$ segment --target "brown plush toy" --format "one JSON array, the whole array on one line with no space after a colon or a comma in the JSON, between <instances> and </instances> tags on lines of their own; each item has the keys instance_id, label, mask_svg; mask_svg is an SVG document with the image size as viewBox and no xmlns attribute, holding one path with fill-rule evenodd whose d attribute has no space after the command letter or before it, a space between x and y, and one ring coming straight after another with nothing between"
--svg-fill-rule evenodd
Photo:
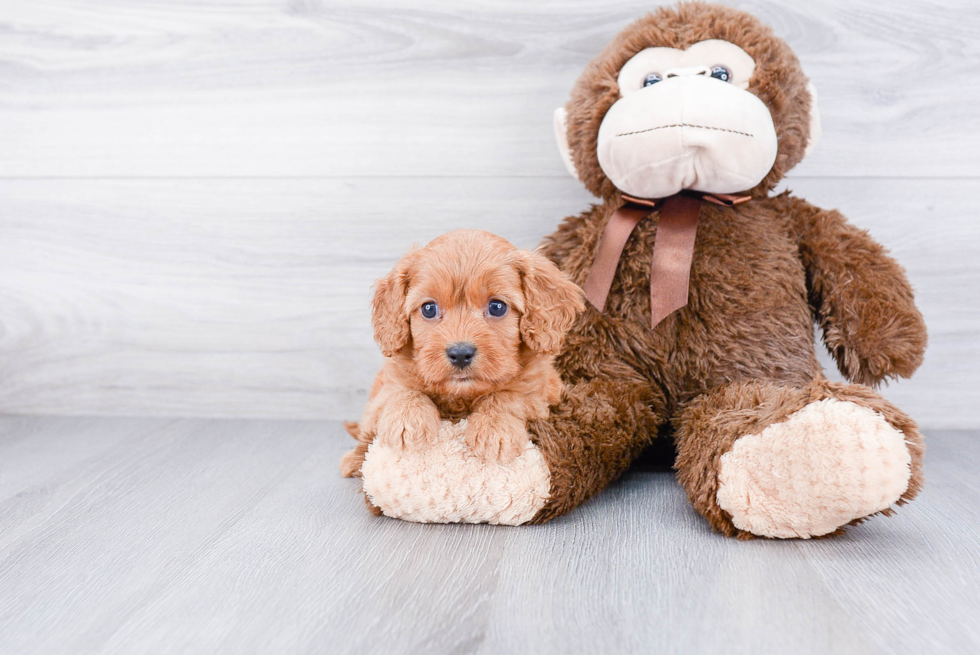
<instances>
[{"instance_id":1,"label":"brown plush toy","mask_svg":"<svg viewBox=\"0 0 980 655\"><path fill-rule=\"evenodd\" d=\"M721 6L692 3L657 11L626 28L583 72L566 107L556 111L556 132L567 166L602 203L564 222L545 242L541 251L584 290L591 304L576 320L554 362L567 387L548 417L528 420L527 470L503 463L474 463L470 452L454 451L438 463L390 458L371 469L371 452L360 469L370 501L382 505L371 491L397 476L399 504L413 508L450 507L436 519L428 515L413 520L525 523L546 521L574 509L618 478L655 439L674 440L678 478L697 511L725 536L810 537L828 534L913 498L921 486L922 438L912 420L871 388L886 379L912 374L922 361L927 334L903 271L867 233L852 226L838 212L823 210L785 193L771 197L774 187L814 144L820 131L815 94L790 48L750 14ZM815 355L813 322L822 326L825 342L850 385L827 381ZM463 464L475 466L465 489L459 483ZM445 443L459 442L451 425L445 425Z\"/></svg>"},{"instance_id":2,"label":"brown plush toy","mask_svg":"<svg viewBox=\"0 0 980 655\"><path fill-rule=\"evenodd\" d=\"M556 363L568 386L564 400L547 419L531 422L529 430L550 468L550 499L533 520L544 521L569 511L615 480L658 435L675 440L677 476L695 508L726 536L807 537L828 534L913 498L921 486L922 439L913 420L870 388L889 378L910 376L922 361L927 332L902 269L867 233L850 225L839 212L820 209L787 193L770 196L775 186L812 146L820 133L815 94L791 49L749 13L721 6L691 3L653 13L623 30L581 75L565 108L556 111L556 132L567 166L603 203L565 222L545 242L543 252L584 289L592 304L571 330ZM815 356L813 321L822 326L825 342L850 385L827 381Z\"/></svg>"}]
</instances>

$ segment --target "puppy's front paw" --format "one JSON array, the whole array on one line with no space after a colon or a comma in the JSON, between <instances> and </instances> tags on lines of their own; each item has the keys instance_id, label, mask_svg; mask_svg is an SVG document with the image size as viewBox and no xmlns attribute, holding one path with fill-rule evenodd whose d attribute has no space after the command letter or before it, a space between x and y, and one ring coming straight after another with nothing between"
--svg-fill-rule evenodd
<instances>
[{"instance_id":1,"label":"puppy's front paw","mask_svg":"<svg viewBox=\"0 0 980 655\"><path fill-rule=\"evenodd\" d=\"M434 442L439 432L440 416L434 404L426 400L426 402L404 402L390 405L383 410L379 419L377 429L377 438L384 446L399 449L405 446L416 447Z\"/></svg>"},{"instance_id":2,"label":"puppy's front paw","mask_svg":"<svg viewBox=\"0 0 980 655\"><path fill-rule=\"evenodd\" d=\"M475 411L469 418L465 436L466 445L478 456L490 462L509 463L521 455L528 438L524 421L512 415L501 415L495 416Z\"/></svg>"}]
</instances>

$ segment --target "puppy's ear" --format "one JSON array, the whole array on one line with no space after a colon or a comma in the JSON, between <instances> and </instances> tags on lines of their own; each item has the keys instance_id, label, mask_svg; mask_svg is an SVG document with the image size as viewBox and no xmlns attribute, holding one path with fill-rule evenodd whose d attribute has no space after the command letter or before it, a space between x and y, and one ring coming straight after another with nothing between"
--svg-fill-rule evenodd
<instances>
[{"instance_id":1,"label":"puppy's ear","mask_svg":"<svg viewBox=\"0 0 980 655\"><path fill-rule=\"evenodd\" d=\"M410 332L409 316L405 304L411 270L416 258L417 251L413 249L399 261L390 273L376 282L372 304L372 320L375 340L380 347L384 356L392 357L408 343Z\"/></svg>"},{"instance_id":2,"label":"puppy's ear","mask_svg":"<svg viewBox=\"0 0 980 655\"><path fill-rule=\"evenodd\" d=\"M550 260L535 252L518 251L516 267L521 275L526 310L520 320L520 331L524 343L534 351L549 355L556 355L560 350L566 333L573 323L578 313L584 309L583 293L579 287L568 279Z\"/></svg>"}]
</instances>

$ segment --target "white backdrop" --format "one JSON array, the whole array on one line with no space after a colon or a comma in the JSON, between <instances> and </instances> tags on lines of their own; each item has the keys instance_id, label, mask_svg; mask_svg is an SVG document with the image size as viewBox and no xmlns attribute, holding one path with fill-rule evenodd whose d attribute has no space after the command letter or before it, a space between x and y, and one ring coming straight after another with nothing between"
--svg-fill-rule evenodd
<instances>
[{"instance_id":1,"label":"white backdrop","mask_svg":"<svg viewBox=\"0 0 980 655\"><path fill-rule=\"evenodd\" d=\"M256 0L166 3L145 0L4 0L0 6L0 413L357 418L380 360L368 325L370 285L411 245L457 227L481 227L528 248L592 198L567 175L552 141L551 116L588 60L622 27L657 2L422 0L414 3ZM768 21L794 47L820 93L825 137L784 185L822 207L836 207L887 245L907 268L931 331L926 363L915 378L884 390L926 427L976 427L980 376L980 247L980 13L973 2L815 0L735 3Z\"/></svg>"}]
</instances>

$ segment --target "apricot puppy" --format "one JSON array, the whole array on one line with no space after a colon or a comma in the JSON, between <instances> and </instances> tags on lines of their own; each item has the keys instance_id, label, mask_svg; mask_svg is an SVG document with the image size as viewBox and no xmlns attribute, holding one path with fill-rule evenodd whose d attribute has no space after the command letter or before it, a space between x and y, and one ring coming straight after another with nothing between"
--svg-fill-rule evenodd
<instances>
[{"instance_id":1,"label":"apricot puppy","mask_svg":"<svg viewBox=\"0 0 980 655\"><path fill-rule=\"evenodd\" d=\"M457 230L436 238L424 248L411 251L376 286L373 302L373 330L386 360L375 381L365 413L359 425L348 424L348 429L361 443L342 460L341 471L349 477L358 475L368 446L375 439L383 439L387 446L418 448L432 442L438 434L441 419L467 419L466 443L473 452L488 460L506 463L519 456L527 440L526 420L548 417L549 406L560 399L562 383L552 364L567 331L583 307L582 291L541 254L519 250L502 238L480 230Z\"/></svg>"}]
</instances>

